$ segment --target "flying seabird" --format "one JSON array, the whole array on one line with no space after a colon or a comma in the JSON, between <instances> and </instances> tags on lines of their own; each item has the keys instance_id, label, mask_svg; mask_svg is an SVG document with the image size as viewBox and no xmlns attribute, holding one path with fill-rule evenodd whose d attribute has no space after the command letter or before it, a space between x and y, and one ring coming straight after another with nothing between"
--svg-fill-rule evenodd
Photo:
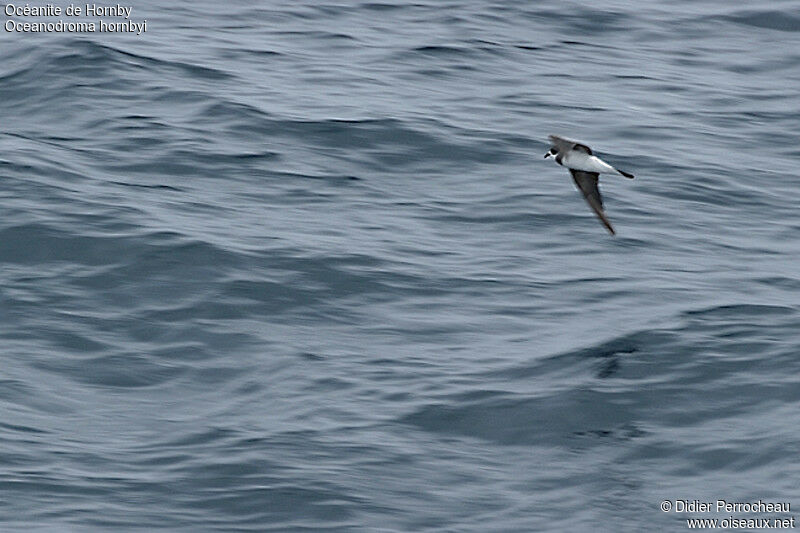
<instances>
[{"instance_id":1,"label":"flying seabird","mask_svg":"<svg viewBox=\"0 0 800 533\"><path fill-rule=\"evenodd\" d=\"M544 157L554 156L555 161L560 165L568 168L576 185L583 194L589 205L594 211L611 234L615 235L615 231L604 212L602 200L598 186L600 173L617 173L627 178L634 179L633 175L615 168L592 154L592 150L586 145L554 135L549 135L552 146Z\"/></svg>"}]
</instances>

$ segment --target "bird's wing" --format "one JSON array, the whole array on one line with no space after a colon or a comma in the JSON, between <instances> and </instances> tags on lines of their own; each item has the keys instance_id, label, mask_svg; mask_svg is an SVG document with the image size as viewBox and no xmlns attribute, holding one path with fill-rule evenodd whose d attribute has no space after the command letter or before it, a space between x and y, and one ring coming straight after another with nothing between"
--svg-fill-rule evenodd
<instances>
[{"instance_id":1,"label":"bird's wing","mask_svg":"<svg viewBox=\"0 0 800 533\"><path fill-rule=\"evenodd\" d=\"M553 146L557 148L559 152L564 153L574 149L592 155L592 152L590 148L584 144L555 135L549 135L549 138Z\"/></svg>"},{"instance_id":2,"label":"bird's wing","mask_svg":"<svg viewBox=\"0 0 800 533\"><path fill-rule=\"evenodd\" d=\"M615 236L615 231L612 226L603 209L603 204L598 185L599 179L599 174L595 172L588 172L579 170L569 169L575 183L583 194L587 202L611 234Z\"/></svg>"}]
</instances>

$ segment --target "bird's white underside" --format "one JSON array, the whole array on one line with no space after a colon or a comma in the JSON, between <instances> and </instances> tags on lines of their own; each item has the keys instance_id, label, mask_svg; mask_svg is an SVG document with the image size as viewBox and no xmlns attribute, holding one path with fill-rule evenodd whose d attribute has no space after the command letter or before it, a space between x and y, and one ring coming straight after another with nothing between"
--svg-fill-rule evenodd
<instances>
[{"instance_id":1,"label":"bird's white underside","mask_svg":"<svg viewBox=\"0 0 800 533\"><path fill-rule=\"evenodd\" d=\"M571 151L564 155L562 159L562 165L568 168L582 171L602 173L617 173L616 169L595 156L576 151Z\"/></svg>"}]
</instances>

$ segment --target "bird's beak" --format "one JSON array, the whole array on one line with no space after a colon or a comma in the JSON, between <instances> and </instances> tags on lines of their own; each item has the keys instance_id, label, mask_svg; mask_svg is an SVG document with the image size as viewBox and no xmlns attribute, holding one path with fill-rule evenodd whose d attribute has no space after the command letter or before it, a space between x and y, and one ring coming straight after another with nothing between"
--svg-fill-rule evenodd
<instances>
[{"instance_id":1,"label":"bird's beak","mask_svg":"<svg viewBox=\"0 0 800 533\"><path fill-rule=\"evenodd\" d=\"M544 156L545 159L549 157L552 154L549 152L547 152Z\"/></svg>"}]
</instances>

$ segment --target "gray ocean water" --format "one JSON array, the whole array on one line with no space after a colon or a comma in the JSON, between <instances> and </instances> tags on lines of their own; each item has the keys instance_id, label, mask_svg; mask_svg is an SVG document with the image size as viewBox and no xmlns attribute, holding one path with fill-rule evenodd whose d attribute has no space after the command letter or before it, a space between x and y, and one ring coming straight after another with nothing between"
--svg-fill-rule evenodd
<instances>
[{"instance_id":1,"label":"gray ocean water","mask_svg":"<svg viewBox=\"0 0 800 533\"><path fill-rule=\"evenodd\" d=\"M791 517L787 514L661 512L662 500L789 502L800 509L800 212L800 4L796 2L652 1L302 1L292 2L135 2L131 20L148 22L143 35L0 32L0 531L344 531L376 532L685 531L687 517ZM605 208L619 235L611 237L588 209L565 170L542 158L550 132L579 139L637 179L603 176Z\"/></svg>"}]
</instances>

